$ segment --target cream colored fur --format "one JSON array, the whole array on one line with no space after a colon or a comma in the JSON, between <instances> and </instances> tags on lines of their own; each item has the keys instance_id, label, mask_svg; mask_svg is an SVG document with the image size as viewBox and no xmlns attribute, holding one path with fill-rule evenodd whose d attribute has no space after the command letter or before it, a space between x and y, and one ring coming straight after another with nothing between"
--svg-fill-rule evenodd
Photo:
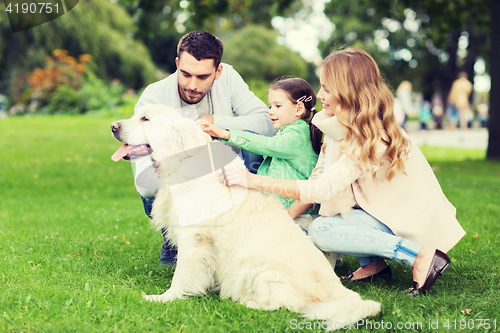
<instances>
[{"instance_id":1,"label":"cream colored fur","mask_svg":"<svg viewBox=\"0 0 500 333\"><path fill-rule=\"evenodd\" d=\"M204 294L209 289L219 285L221 298L228 298L254 309L273 310L284 308L301 313L308 319L327 319L333 322L355 322L363 318L376 315L380 310L380 304L370 300L362 300L358 294L344 287L321 251L317 249L310 238L296 225L278 200L261 192L230 188L243 200L233 208L217 216L197 224L181 227L177 217L178 204L173 205L172 196L168 189L159 190L153 205L153 223L159 229L166 229L168 238L178 247L177 265L170 288L161 295L143 295L147 301L167 302L192 295ZM154 149L153 155L156 161L185 150L206 144L207 136L191 121L172 114L169 120L163 117L158 127L162 129L160 133L151 134L158 142L148 141ZM227 187L221 184L214 173L179 185L174 196L182 196L187 203L185 209L209 210L217 203L199 193L227 191ZM154 115L166 107L148 105L140 109L132 119L121 121L124 131L130 135L144 115L150 123L155 121ZM166 176L183 162L171 161L163 164ZM136 134L129 143L142 144ZM233 163L243 163L238 157Z\"/></svg>"}]
</instances>

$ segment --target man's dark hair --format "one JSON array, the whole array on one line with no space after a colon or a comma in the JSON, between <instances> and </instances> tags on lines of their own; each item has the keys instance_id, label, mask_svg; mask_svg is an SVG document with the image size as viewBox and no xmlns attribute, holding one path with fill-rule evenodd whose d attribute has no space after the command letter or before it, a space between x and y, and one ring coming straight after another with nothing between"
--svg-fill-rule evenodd
<instances>
[{"instance_id":1,"label":"man's dark hair","mask_svg":"<svg viewBox=\"0 0 500 333\"><path fill-rule=\"evenodd\" d=\"M197 60L213 59L215 68L218 68L219 64L220 64L223 52L223 44L216 36L204 31L195 31L187 34L180 39L177 49L177 57L180 59L181 52L186 52L192 55Z\"/></svg>"}]
</instances>

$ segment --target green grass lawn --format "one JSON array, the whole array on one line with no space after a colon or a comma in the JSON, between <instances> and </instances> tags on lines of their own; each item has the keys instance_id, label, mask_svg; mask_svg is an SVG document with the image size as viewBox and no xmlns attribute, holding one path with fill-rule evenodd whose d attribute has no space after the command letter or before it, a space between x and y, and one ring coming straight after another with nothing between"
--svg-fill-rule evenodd
<instances>
[{"instance_id":1,"label":"green grass lawn","mask_svg":"<svg viewBox=\"0 0 500 333\"><path fill-rule=\"evenodd\" d=\"M302 320L298 314L284 310L270 312L251 310L211 293L205 297L196 297L167 304L150 303L142 300L140 293L161 293L169 287L174 269L161 267L158 262L162 236L150 226L133 183L132 170L127 162L112 163L110 157L120 144L111 137L109 124L115 119L109 116L56 116L0 119L0 148L4 159L0 165L0 332L303 332L316 332L322 329L299 329ZM382 311L377 318L370 318L365 326L359 326L360 331L376 331L399 332L423 331L427 332L488 331L484 325L478 329L481 320L486 320L491 332L500 330L500 310L498 306L500 282L499 220L500 212L500 163L484 161L485 151L435 148L424 148L424 152L434 169L446 195L457 209L457 217L468 234L449 252L453 264L426 297L409 298L402 292L412 284L411 270L405 266L390 262L395 277L390 283L359 284L347 283L348 287L367 298L382 302ZM358 264L354 258L345 258L345 265L337 270L337 275L356 269Z\"/></svg>"}]
</instances>

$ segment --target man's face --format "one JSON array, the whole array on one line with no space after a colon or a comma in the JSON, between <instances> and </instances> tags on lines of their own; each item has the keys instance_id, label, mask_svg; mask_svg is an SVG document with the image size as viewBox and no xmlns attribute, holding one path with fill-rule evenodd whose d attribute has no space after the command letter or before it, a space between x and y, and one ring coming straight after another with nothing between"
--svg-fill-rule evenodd
<instances>
[{"instance_id":1,"label":"man's face","mask_svg":"<svg viewBox=\"0 0 500 333\"><path fill-rule=\"evenodd\" d=\"M179 93L182 100L189 104L194 104L199 102L211 89L214 81L219 78L222 71L222 65L219 65L217 69L214 66L214 59L195 60L197 59L187 52L182 52L178 58L176 58L176 65L178 69L178 83Z\"/></svg>"}]
</instances>

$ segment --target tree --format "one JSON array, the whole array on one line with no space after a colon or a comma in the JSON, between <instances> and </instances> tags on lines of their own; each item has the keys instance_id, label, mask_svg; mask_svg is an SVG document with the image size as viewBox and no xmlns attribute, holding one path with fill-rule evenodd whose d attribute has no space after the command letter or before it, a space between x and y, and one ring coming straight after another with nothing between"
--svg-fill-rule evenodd
<instances>
[{"instance_id":1,"label":"tree","mask_svg":"<svg viewBox=\"0 0 500 333\"><path fill-rule=\"evenodd\" d=\"M224 46L225 50L223 60L228 63L233 65L234 67L246 81L258 80L263 81L270 82L281 76L290 76L305 77L308 69L306 61L298 54L277 43L278 32L261 26L247 25L246 27L236 31L229 35L224 41Z\"/></svg>"},{"instance_id":2,"label":"tree","mask_svg":"<svg viewBox=\"0 0 500 333\"><path fill-rule=\"evenodd\" d=\"M491 48L490 59L492 60L490 63L491 88L490 93L490 104L489 111L490 115L489 124L489 139L487 153L487 159L500 159L500 64L494 59L500 53L500 22L498 18L500 14L500 1L492 1L491 12Z\"/></svg>"},{"instance_id":3,"label":"tree","mask_svg":"<svg viewBox=\"0 0 500 333\"><path fill-rule=\"evenodd\" d=\"M185 9L180 7L180 1L168 0L119 0L118 4L125 8L134 21L135 29L132 31L132 35L135 40L142 41L148 49L152 59L156 66L160 68L167 73L171 73L176 70L175 61L177 47L177 43L184 33L182 23L186 16Z\"/></svg>"},{"instance_id":4,"label":"tree","mask_svg":"<svg viewBox=\"0 0 500 333\"><path fill-rule=\"evenodd\" d=\"M430 41L440 50L444 50L449 58L444 67L440 67L438 72L441 76L440 85L444 98L446 98L453 82L457 76L458 72L463 71L467 72L470 79L474 79L474 65L478 57L482 56L489 64L489 50L491 45L489 40L490 18L486 13L490 10L492 0L462 0L450 2L444 2L409 0L401 0L402 5L414 9L419 16L430 18L422 23L422 28ZM466 47L459 50L461 40L469 43Z\"/></svg>"},{"instance_id":5,"label":"tree","mask_svg":"<svg viewBox=\"0 0 500 333\"><path fill-rule=\"evenodd\" d=\"M277 15L288 15L295 12L302 6L302 2L297 0L281 0L277 1L265 0L250 1L236 0L186 0L182 1L164 0L119 0L119 4L123 5L133 18L137 28L134 33L134 37L143 41L150 51L154 62L167 72L172 72L176 70L174 59L176 55L177 42L184 33L195 30L204 30L212 33L224 40L233 30L237 30L251 24L256 24L271 28L271 19Z\"/></svg>"},{"instance_id":6,"label":"tree","mask_svg":"<svg viewBox=\"0 0 500 333\"><path fill-rule=\"evenodd\" d=\"M10 82L16 80L19 73L32 71L35 67L43 67L45 59L56 49L63 49L68 50L70 55L77 56L84 54L91 54L95 65L93 70L99 77L110 80L117 78L129 87L140 88L156 79L154 66L147 50L142 43L132 39L129 35L135 28L129 15L120 7L106 0L82 0L78 5L66 14L52 21L21 32L12 33L5 10L0 13L0 73L1 91L6 91Z\"/></svg>"},{"instance_id":7,"label":"tree","mask_svg":"<svg viewBox=\"0 0 500 333\"><path fill-rule=\"evenodd\" d=\"M405 79L410 79L416 86L425 91L439 88L444 91L448 91L458 71L465 70L473 77L473 67L476 57L480 54L486 57L488 40L483 38L489 26L489 22L481 14L488 10L487 1L478 0L446 2L405 0L393 1L379 1L357 0L347 3L337 0L332 0L326 7L325 12L337 26L330 40L321 47L327 53L333 46L341 44L354 45L365 49L372 54L388 77L396 84ZM468 33L469 44L466 59L457 59L457 47L459 38L464 31Z\"/></svg>"},{"instance_id":8,"label":"tree","mask_svg":"<svg viewBox=\"0 0 500 333\"><path fill-rule=\"evenodd\" d=\"M340 44L353 45L364 49L373 55L393 87L405 79L409 79L428 97L433 91L440 90L445 102L452 83L460 71L467 71L470 79L474 77L474 65L478 56L484 57L489 71L490 63L490 45L495 46L494 39L500 38L498 34L492 33L490 42L490 25L495 21L490 16L493 0L457 0L453 1L435 0L411 0L383 1L355 0L348 3L338 0L332 0L327 5L325 11L337 28L329 41L321 46L325 54L334 46ZM494 124L496 117L492 114L497 112L493 104L490 107L490 144L488 150L500 151L500 144L495 143L490 147L496 131L500 131L500 124ZM492 83L494 80L495 71L491 71ZM465 41L459 50L459 41ZM489 96L494 95L493 86Z\"/></svg>"},{"instance_id":9,"label":"tree","mask_svg":"<svg viewBox=\"0 0 500 333\"><path fill-rule=\"evenodd\" d=\"M269 0L257 0L253 1L237 0L189 0L188 10L193 23L195 27L207 29L215 33L217 23L216 20L223 17L230 21L237 27L241 27L247 24L254 24L263 25L268 28L271 28L271 20L274 16L289 14L300 7L303 2L294 0L279 0L275 1Z\"/></svg>"}]
</instances>

